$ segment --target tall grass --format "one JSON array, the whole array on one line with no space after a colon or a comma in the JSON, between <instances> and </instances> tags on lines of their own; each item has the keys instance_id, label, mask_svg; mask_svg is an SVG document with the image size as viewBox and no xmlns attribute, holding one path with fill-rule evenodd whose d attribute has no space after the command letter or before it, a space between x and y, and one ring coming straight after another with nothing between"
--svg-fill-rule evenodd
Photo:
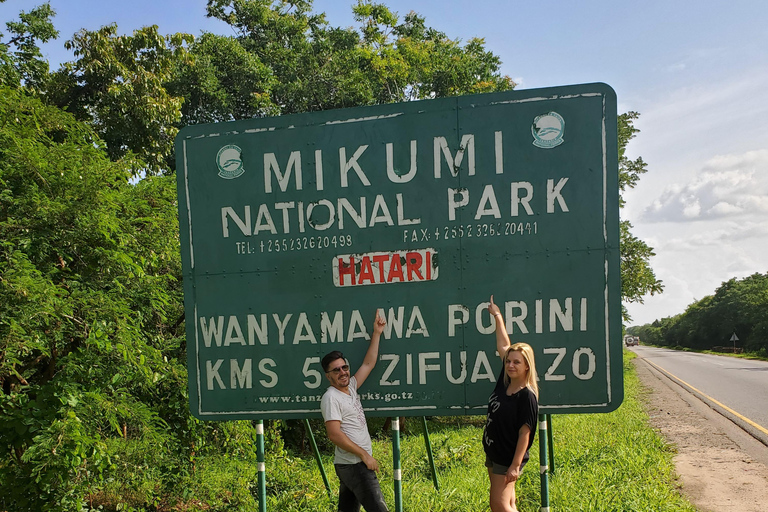
<instances>
[{"instance_id":1,"label":"tall grass","mask_svg":"<svg viewBox=\"0 0 768 512\"><path fill-rule=\"evenodd\" d=\"M695 508L679 494L672 461L673 452L652 429L642 408L644 394L630 362L631 354L627 352L624 359L625 401L617 411L605 414L553 415L553 425L555 474L550 476L550 506L552 511L617 511L694 512ZM439 481L439 491L434 488L419 417L406 419L406 430L401 437L401 456L404 511L488 511L488 479L481 442L484 417L442 417L427 420ZM289 450L280 455L267 453L267 510L276 512L303 511L335 511L338 482L334 472L330 450L324 450L323 460L333 495L328 495L311 453L291 454ZM374 454L382 468L379 477L389 508L394 511L391 439L381 430L383 419L371 418L369 423L374 436ZM537 437L531 452L531 459L517 485L518 507L521 512L536 512L540 506L540 486ZM235 466L223 460L216 462L210 461L205 467L216 468L215 474L197 475L200 483L216 479L223 483L249 477L255 482L255 462L249 475L243 475L243 464ZM209 502L209 510L252 510L256 510L255 502L247 503L236 499L223 509ZM326 434L321 431L315 434L321 438Z\"/></svg>"},{"instance_id":2,"label":"tall grass","mask_svg":"<svg viewBox=\"0 0 768 512\"><path fill-rule=\"evenodd\" d=\"M631 362L635 355L625 350L624 364L625 396L623 404L614 412L605 414L553 416L556 473L551 482L551 503L556 510L571 511L693 511L697 510L680 495L672 459L674 452L652 428L642 406L647 392L641 387ZM520 510L538 510L534 507Z\"/></svg>"}]
</instances>

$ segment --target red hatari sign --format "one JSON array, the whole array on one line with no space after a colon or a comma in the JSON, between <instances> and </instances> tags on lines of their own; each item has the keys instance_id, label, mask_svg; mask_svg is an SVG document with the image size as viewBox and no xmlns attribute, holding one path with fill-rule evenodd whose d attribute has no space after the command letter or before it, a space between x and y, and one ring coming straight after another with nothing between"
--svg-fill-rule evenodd
<instances>
[{"instance_id":1,"label":"red hatari sign","mask_svg":"<svg viewBox=\"0 0 768 512\"><path fill-rule=\"evenodd\" d=\"M428 248L417 250L381 252L376 252L361 254L337 255L332 260L334 286L339 287L362 286L366 285L432 281L438 278L438 267L435 249Z\"/></svg>"}]
</instances>

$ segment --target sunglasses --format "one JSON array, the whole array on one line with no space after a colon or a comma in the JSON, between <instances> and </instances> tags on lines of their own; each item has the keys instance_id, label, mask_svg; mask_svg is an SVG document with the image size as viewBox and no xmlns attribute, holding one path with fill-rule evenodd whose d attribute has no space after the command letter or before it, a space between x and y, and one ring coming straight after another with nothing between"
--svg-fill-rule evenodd
<instances>
[{"instance_id":1,"label":"sunglasses","mask_svg":"<svg viewBox=\"0 0 768 512\"><path fill-rule=\"evenodd\" d=\"M347 372L349 371L350 366L346 364L336 368L327 371L326 373L332 373L336 375L339 375L342 371Z\"/></svg>"}]
</instances>

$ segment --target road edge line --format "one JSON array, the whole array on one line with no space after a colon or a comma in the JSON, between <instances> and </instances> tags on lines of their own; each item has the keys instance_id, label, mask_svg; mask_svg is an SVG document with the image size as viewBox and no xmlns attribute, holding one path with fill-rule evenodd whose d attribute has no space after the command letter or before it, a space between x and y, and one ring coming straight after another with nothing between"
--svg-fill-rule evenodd
<instances>
[{"instance_id":1,"label":"road edge line","mask_svg":"<svg viewBox=\"0 0 768 512\"><path fill-rule=\"evenodd\" d=\"M707 404L714 410L734 423L764 445L768 446L768 430L755 422L735 411L664 369L660 367L656 364L645 358L640 358L669 379L687 389L701 400Z\"/></svg>"}]
</instances>

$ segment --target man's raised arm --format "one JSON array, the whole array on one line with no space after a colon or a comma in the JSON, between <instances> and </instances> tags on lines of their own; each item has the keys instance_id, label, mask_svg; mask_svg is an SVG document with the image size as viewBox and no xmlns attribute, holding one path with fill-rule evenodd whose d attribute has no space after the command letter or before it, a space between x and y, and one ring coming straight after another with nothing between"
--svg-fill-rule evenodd
<instances>
[{"instance_id":1,"label":"man's raised arm","mask_svg":"<svg viewBox=\"0 0 768 512\"><path fill-rule=\"evenodd\" d=\"M370 374L376 364L378 357L379 345L380 337L384 329L386 321L377 309L373 327L374 327L369 346L362 364L354 375L357 381L358 390Z\"/></svg>"}]
</instances>

